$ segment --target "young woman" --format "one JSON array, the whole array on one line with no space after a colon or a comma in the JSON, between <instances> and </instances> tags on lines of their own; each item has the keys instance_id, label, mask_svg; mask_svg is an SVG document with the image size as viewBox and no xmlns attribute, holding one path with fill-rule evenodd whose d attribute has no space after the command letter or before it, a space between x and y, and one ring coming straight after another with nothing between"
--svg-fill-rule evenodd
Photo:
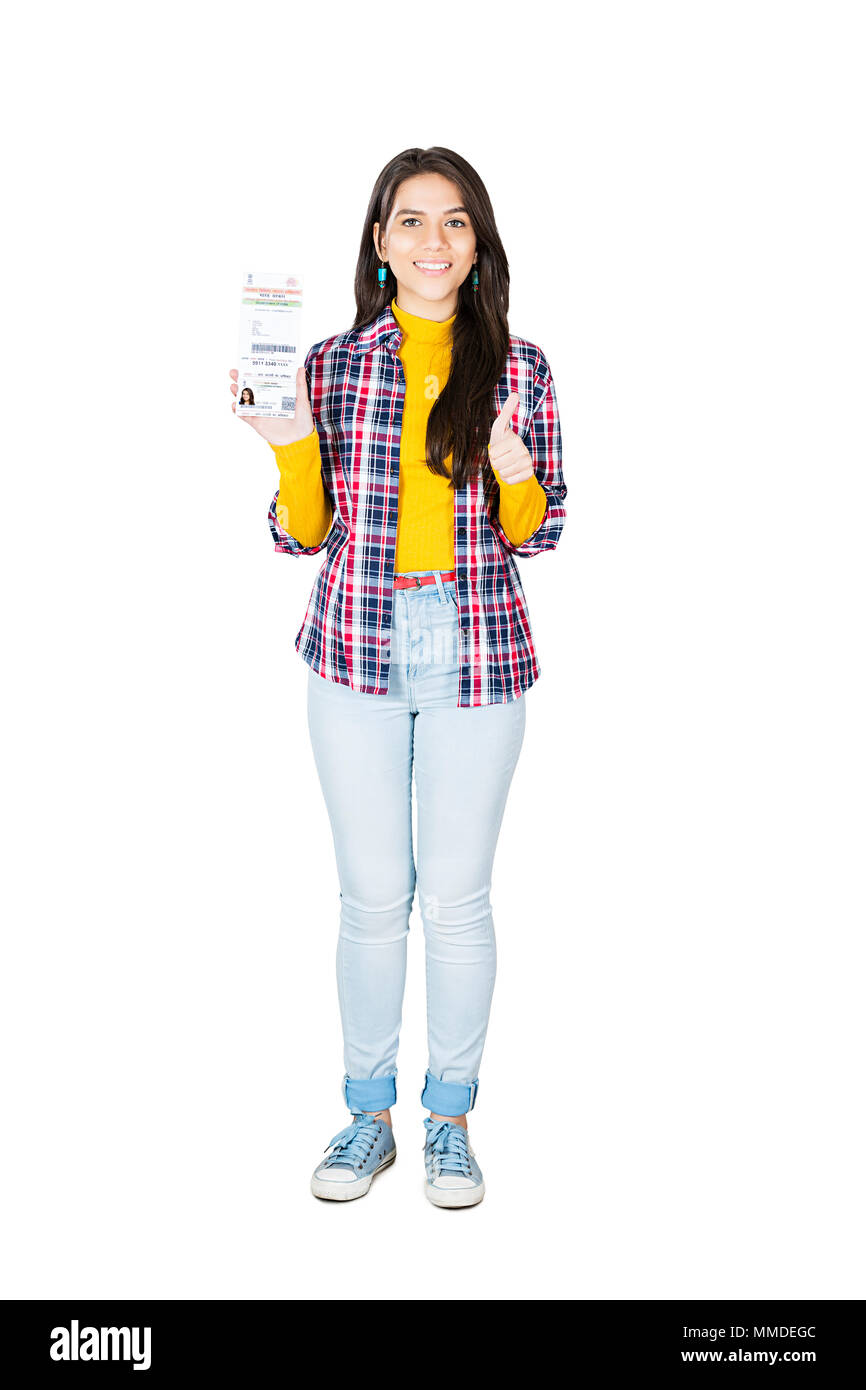
<instances>
[{"instance_id":1,"label":"young woman","mask_svg":"<svg viewBox=\"0 0 866 1390\"><path fill-rule=\"evenodd\" d=\"M313 345L297 378L295 419L242 418L272 445L281 479L268 516L276 550L293 556L326 551L294 646L308 665L308 722L314 757L332 828L341 893L336 972L344 1042L344 1094L352 1122L331 1140L311 1180L315 1196L339 1200L359 1198L397 1154L392 1129L409 919L417 887L425 937L429 1059L424 1083L426 1196L439 1207L472 1206L484 1197L484 1179L468 1138L467 1113L474 1108L497 963L490 890L497 838L525 730L525 693L539 675L526 601L513 556L529 557L557 546L565 519L559 417L551 372L541 349L508 331L509 271L486 188L473 168L453 150L407 149L383 168L370 198L355 276L356 318L351 329ZM417 861L412 850L412 773L418 813Z\"/></svg>"}]
</instances>

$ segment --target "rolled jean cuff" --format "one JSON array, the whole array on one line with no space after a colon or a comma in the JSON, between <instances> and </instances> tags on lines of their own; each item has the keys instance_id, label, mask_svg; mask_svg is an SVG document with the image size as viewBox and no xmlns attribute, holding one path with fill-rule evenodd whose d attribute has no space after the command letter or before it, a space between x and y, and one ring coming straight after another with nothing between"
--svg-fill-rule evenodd
<instances>
[{"instance_id":1,"label":"rolled jean cuff","mask_svg":"<svg viewBox=\"0 0 866 1390\"><path fill-rule=\"evenodd\" d=\"M359 1113L363 1111L375 1112L390 1108L396 1101L396 1072L387 1076L369 1079L351 1079L348 1075L344 1076L343 1088L346 1104L353 1113Z\"/></svg>"},{"instance_id":2,"label":"rolled jean cuff","mask_svg":"<svg viewBox=\"0 0 866 1390\"><path fill-rule=\"evenodd\" d=\"M460 1116L472 1110L474 1106L478 1087L478 1078L470 1083L453 1083L440 1081L427 1071L424 1086L421 1096L422 1105L434 1113L446 1116Z\"/></svg>"}]
</instances>

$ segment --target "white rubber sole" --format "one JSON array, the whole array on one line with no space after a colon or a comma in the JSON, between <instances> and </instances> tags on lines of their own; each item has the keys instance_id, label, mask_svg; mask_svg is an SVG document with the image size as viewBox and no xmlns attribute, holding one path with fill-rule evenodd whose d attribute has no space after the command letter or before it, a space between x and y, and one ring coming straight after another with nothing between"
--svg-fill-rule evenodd
<instances>
[{"instance_id":1,"label":"white rubber sole","mask_svg":"<svg viewBox=\"0 0 866 1390\"><path fill-rule=\"evenodd\" d=\"M311 1180L311 1190L314 1196L327 1200L346 1201L356 1199L366 1195L375 1177L393 1163L396 1157L396 1146L389 1156L368 1176L349 1183L329 1181L318 1177L314 1174Z\"/></svg>"},{"instance_id":2,"label":"white rubber sole","mask_svg":"<svg viewBox=\"0 0 866 1390\"><path fill-rule=\"evenodd\" d=\"M483 1199L485 1192L485 1184L483 1179L479 1187L451 1189L437 1189L425 1181L424 1189L427 1197L431 1203L440 1207L453 1208L459 1208L471 1206L477 1204Z\"/></svg>"}]
</instances>

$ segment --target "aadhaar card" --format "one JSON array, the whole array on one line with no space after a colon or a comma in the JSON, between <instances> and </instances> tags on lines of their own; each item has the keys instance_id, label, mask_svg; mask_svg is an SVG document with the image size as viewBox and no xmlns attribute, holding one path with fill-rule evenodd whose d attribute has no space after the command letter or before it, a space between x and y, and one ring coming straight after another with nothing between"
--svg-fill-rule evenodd
<instances>
[{"instance_id":1,"label":"aadhaar card","mask_svg":"<svg viewBox=\"0 0 866 1390\"><path fill-rule=\"evenodd\" d=\"M237 415L294 418L296 373L303 360L300 354L300 335L302 304L302 288L300 278L282 273L264 272L244 272L242 279L236 411Z\"/></svg>"}]
</instances>

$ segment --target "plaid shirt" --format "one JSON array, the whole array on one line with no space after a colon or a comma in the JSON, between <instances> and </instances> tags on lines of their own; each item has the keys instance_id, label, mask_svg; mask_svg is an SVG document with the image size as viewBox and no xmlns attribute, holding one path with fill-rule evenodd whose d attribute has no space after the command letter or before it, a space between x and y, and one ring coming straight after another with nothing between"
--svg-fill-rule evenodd
<instances>
[{"instance_id":1,"label":"plaid shirt","mask_svg":"<svg viewBox=\"0 0 866 1390\"><path fill-rule=\"evenodd\" d=\"M268 519L276 551L293 556L327 552L317 575L295 646L304 661L323 677L368 694L387 694L397 525L401 427L406 378L397 353L403 334L389 304L371 325L339 334L313 345L306 359L310 400L321 449L323 482L333 504L333 525L320 545L306 547L284 530L278 516L279 488L270 506ZM566 516L559 419L552 375L542 350L512 334L506 367L495 389L497 414L513 390L521 399L511 426L525 442L547 497L547 510L535 532L516 547L491 514L496 482L488 463L482 473L454 493L454 546L460 646L459 707L514 701L537 680L539 672L525 596L513 555L529 558L557 546Z\"/></svg>"}]
</instances>

